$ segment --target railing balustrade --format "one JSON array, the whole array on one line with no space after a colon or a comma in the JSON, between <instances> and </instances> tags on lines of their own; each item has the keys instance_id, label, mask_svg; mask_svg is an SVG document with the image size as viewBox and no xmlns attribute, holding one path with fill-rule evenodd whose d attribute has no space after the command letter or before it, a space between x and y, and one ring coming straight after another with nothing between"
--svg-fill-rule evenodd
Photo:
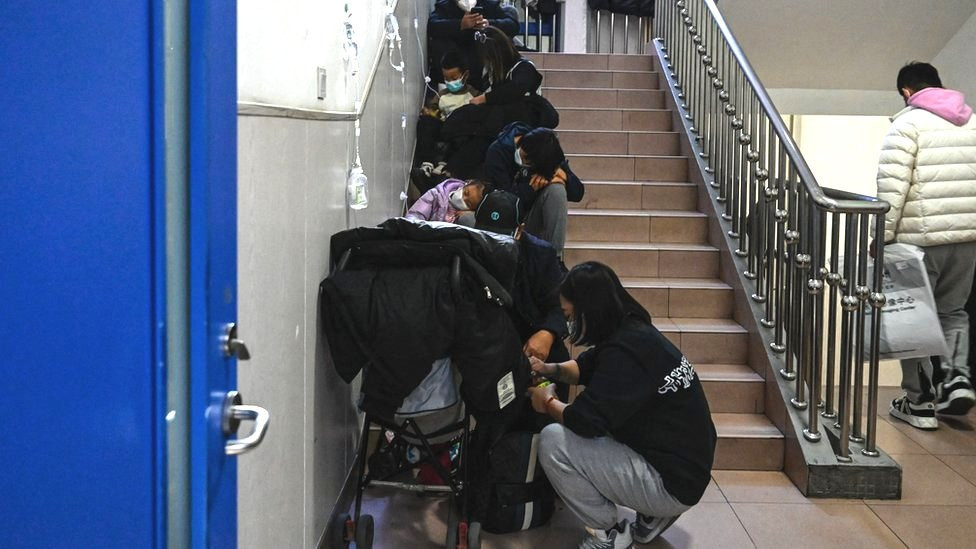
<instances>
[{"instance_id":1,"label":"railing balustrade","mask_svg":"<svg viewBox=\"0 0 976 549\"><path fill-rule=\"evenodd\" d=\"M714 0L658 0L653 30L660 49L661 66L675 82L681 110L691 127L714 199L722 205L726 229L744 266L744 276L752 282L752 298L763 310L761 322L771 349L782 357L781 376L793 384L792 406L806 416L803 437L814 444L822 440L822 421L830 421L839 434L835 451L839 462L850 461L852 443L866 456L877 456L876 439L880 320L878 313L886 301L882 289L883 269L875 269L869 279L870 228L882 235L888 203L873 198L820 187L770 98L719 11ZM866 408L862 381L866 348L868 373ZM877 241L876 257L883 258L883 242Z\"/></svg>"}]
</instances>

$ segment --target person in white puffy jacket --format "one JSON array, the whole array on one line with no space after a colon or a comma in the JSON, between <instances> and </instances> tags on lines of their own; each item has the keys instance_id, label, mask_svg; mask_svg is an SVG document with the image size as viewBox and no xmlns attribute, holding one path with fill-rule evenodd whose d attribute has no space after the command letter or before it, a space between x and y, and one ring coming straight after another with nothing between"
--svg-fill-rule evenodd
<instances>
[{"instance_id":1,"label":"person in white puffy jacket","mask_svg":"<svg viewBox=\"0 0 976 549\"><path fill-rule=\"evenodd\" d=\"M976 402L976 395L969 381L969 319L964 307L970 292L976 266L976 118L961 92L943 88L937 69L928 63L911 62L902 68L897 76L897 88L907 107L894 116L881 150L877 180L878 196L892 204L886 217L884 241L917 245L925 250L924 260L932 286L938 312L950 355L939 358L945 378L941 383L933 384L933 363L927 358L902 361L904 395L892 402L889 411L892 416L921 429L937 429L936 414L965 415Z\"/></svg>"}]
</instances>

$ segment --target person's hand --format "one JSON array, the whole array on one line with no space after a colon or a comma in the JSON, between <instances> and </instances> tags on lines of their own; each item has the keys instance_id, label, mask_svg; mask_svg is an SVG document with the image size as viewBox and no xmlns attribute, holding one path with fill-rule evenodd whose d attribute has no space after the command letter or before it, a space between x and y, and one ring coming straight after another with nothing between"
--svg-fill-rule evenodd
<instances>
[{"instance_id":1,"label":"person's hand","mask_svg":"<svg viewBox=\"0 0 976 549\"><path fill-rule=\"evenodd\" d=\"M548 414L546 405L550 397L555 396L556 384L551 384L545 387L530 387L528 391L532 406L535 411L541 414Z\"/></svg>"},{"instance_id":2,"label":"person's hand","mask_svg":"<svg viewBox=\"0 0 976 549\"><path fill-rule=\"evenodd\" d=\"M470 104L477 105L481 105L485 103L486 101L484 94L473 97L469 102Z\"/></svg>"},{"instance_id":3,"label":"person's hand","mask_svg":"<svg viewBox=\"0 0 976 549\"><path fill-rule=\"evenodd\" d=\"M461 30L476 29L480 29L487 26L487 20L479 13L470 12L465 14L461 19L460 26Z\"/></svg>"},{"instance_id":4,"label":"person's hand","mask_svg":"<svg viewBox=\"0 0 976 549\"><path fill-rule=\"evenodd\" d=\"M529 182L531 187L534 191L538 191L548 186L551 182L550 180L542 176L537 174L532 177Z\"/></svg>"},{"instance_id":5,"label":"person's hand","mask_svg":"<svg viewBox=\"0 0 976 549\"><path fill-rule=\"evenodd\" d=\"M560 167L556 171L551 181L553 183L566 184L568 177L565 171Z\"/></svg>"},{"instance_id":6,"label":"person's hand","mask_svg":"<svg viewBox=\"0 0 976 549\"><path fill-rule=\"evenodd\" d=\"M555 364L549 364L534 356L529 356L528 358L533 375L537 378L544 377L548 377L554 374L556 370Z\"/></svg>"},{"instance_id":7,"label":"person's hand","mask_svg":"<svg viewBox=\"0 0 976 549\"><path fill-rule=\"evenodd\" d=\"M552 346L554 342L554 337L552 333L546 330L539 330L530 337L523 347L523 350L526 356L538 358L543 361L547 359Z\"/></svg>"}]
</instances>

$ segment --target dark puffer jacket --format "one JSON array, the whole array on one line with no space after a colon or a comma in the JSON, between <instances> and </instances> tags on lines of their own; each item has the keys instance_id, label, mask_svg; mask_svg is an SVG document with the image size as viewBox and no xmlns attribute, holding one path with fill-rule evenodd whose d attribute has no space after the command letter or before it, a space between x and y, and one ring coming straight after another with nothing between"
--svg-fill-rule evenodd
<instances>
[{"instance_id":1,"label":"dark puffer jacket","mask_svg":"<svg viewBox=\"0 0 976 549\"><path fill-rule=\"evenodd\" d=\"M514 239L448 224L419 222L396 217L378 227L353 229L335 234L330 244L335 271L320 284L320 307L321 323L336 372L348 384L363 370L363 410L377 418L390 421L403 400L430 372L433 361L449 355L463 378L461 394L472 413L493 413L504 407L500 396L501 387L511 386L513 400L520 401L528 385L528 368L518 333L505 306L511 305L511 290L519 255ZM452 274L454 256L462 258L460 273ZM511 384L501 382L508 376Z\"/></svg>"}]
</instances>

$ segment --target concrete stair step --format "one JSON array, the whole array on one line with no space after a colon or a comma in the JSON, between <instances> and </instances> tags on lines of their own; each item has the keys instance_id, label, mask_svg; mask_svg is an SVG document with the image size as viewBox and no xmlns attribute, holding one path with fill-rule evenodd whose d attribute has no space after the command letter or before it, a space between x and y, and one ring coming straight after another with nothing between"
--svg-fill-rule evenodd
<instances>
[{"instance_id":1,"label":"concrete stair step","mask_svg":"<svg viewBox=\"0 0 976 549\"><path fill-rule=\"evenodd\" d=\"M693 365L702 383L712 413L729 413L760 414L764 412L765 384L763 378L748 365L699 363Z\"/></svg>"},{"instance_id":2,"label":"concrete stair step","mask_svg":"<svg viewBox=\"0 0 976 549\"><path fill-rule=\"evenodd\" d=\"M654 66L654 57L649 55L619 54L579 54L557 53L528 53L523 55L532 61L538 69L580 69L603 70L638 70L651 71Z\"/></svg>"},{"instance_id":3,"label":"concrete stair step","mask_svg":"<svg viewBox=\"0 0 976 549\"><path fill-rule=\"evenodd\" d=\"M748 331L730 318L697 318L659 317L654 319L655 326L678 347L693 364L704 363L719 363L746 364L748 360Z\"/></svg>"},{"instance_id":4,"label":"concrete stair step","mask_svg":"<svg viewBox=\"0 0 976 549\"><path fill-rule=\"evenodd\" d=\"M729 318L733 314L734 296L731 286L718 279L696 278L657 278L625 277L620 280L625 288L649 311L653 318L664 317L691 318Z\"/></svg>"},{"instance_id":5,"label":"concrete stair step","mask_svg":"<svg viewBox=\"0 0 976 549\"><path fill-rule=\"evenodd\" d=\"M648 70L598 70L586 69L582 70L570 69L550 69L546 68L539 70L543 77L543 87L552 87L598 88L609 89L636 89L643 90L660 89L659 80L659 73Z\"/></svg>"},{"instance_id":6,"label":"concrete stair step","mask_svg":"<svg viewBox=\"0 0 976 549\"><path fill-rule=\"evenodd\" d=\"M671 111L663 109L627 109L615 108L605 109L582 107L561 107L559 111L559 130L600 130L623 131L672 131Z\"/></svg>"},{"instance_id":7,"label":"concrete stair step","mask_svg":"<svg viewBox=\"0 0 976 549\"><path fill-rule=\"evenodd\" d=\"M785 444L783 436L765 415L741 413L713 413L712 417L718 436L713 469L724 470L782 470L784 463Z\"/></svg>"},{"instance_id":8,"label":"concrete stair step","mask_svg":"<svg viewBox=\"0 0 976 549\"><path fill-rule=\"evenodd\" d=\"M688 182L619 181L602 181L586 180L585 185L585 194L581 202L572 204L574 208L597 209L630 209L638 206L644 209L697 211L698 197L698 190L695 184Z\"/></svg>"},{"instance_id":9,"label":"concrete stair step","mask_svg":"<svg viewBox=\"0 0 976 549\"><path fill-rule=\"evenodd\" d=\"M567 240L585 240L607 242L651 242L703 244L707 242L708 232L708 219L704 213L689 211L599 209L574 209L569 211Z\"/></svg>"},{"instance_id":10,"label":"concrete stair step","mask_svg":"<svg viewBox=\"0 0 976 549\"><path fill-rule=\"evenodd\" d=\"M680 147L677 133L666 131L638 131L596 130L590 129L578 130L564 129L560 127L557 131L563 151L570 154L625 154L662 155L675 156L680 154Z\"/></svg>"},{"instance_id":11,"label":"concrete stair step","mask_svg":"<svg viewBox=\"0 0 976 549\"><path fill-rule=\"evenodd\" d=\"M688 181L688 159L682 156L646 155L609 155L587 154L567 154L574 173L584 181L594 180L609 181L659 181L663 182Z\"/></svg>"},{"instance_id":12,"label":"concrete stair step","mask_svg":"<svg viewBox=\"0 0 976 549\"><path fill-rule=\"evenodd\" d=\"M575 87L543 87L542 94L558 109L569 107L614 108L646 108L661 109L665 107L664 90L583 88Z\"/></svg>"},{"instance_id":13,"label":"concrete stair step","mask_svg":"<svg viewBox=\"0 0 976 549\"><path fill-rule=\"evenodd\" d=\"M718 250L712 246L691 244L631 243L585 242L570 241L565 245L564 260L567 266L572 266L585 261L592 260L607 264L617 272L618 276L625 277L698 278L718 278L719 257Z\"/></svg>"}]
</instances>

